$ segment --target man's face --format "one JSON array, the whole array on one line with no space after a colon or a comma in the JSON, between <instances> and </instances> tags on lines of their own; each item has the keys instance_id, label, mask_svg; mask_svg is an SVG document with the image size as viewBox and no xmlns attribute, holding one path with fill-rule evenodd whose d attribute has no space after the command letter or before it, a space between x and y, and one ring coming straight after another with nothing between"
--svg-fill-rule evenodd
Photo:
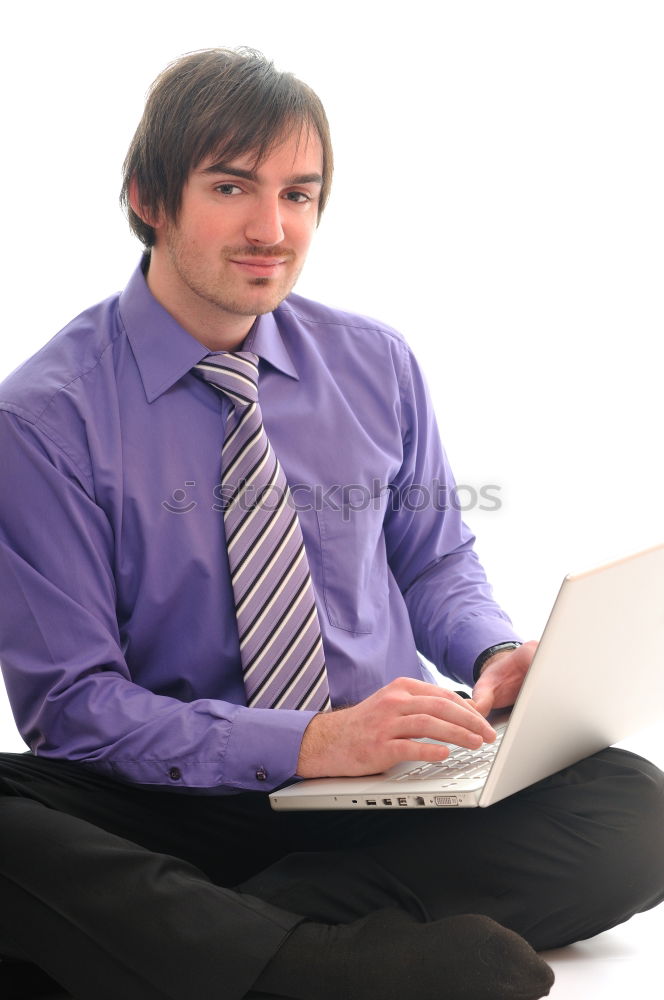
<instances>
[{"instance_id":1,"label":"man's face","mask_svg":"<svg viewBox=\"0 0 664 1000\"><path fill-rule=\"evenodd\" d=\"M301 137L288 135L255 170L251 154L222 164L209 158L192 171L183 191L181 210L176 224L167 220L155 226L156 238L149 278L157 297L195 336L201 328L238 329L239 317L252 317L271 311L289 294L301 270L317 223L318 203L322 179L322 147L317 134L303 130Z\"/></svg>"}]
</instances>

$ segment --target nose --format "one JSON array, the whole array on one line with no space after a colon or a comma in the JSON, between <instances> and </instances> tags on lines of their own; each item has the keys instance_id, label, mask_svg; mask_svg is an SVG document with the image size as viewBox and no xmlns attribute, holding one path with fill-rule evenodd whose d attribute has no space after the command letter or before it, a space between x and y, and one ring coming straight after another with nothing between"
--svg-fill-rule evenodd
<instances>
[{"instance_id":1,"label":"nose","mask_svg":"<svg viewBox=\"0 0 664 1000\"><path fill-rule=\"evenodd\" d=\"M284 232L282 223L280 198L270 196L265 196L256 201L252 214L246 223L245 234L249 242L259 245L272 245L280 243L284 238Z\"/></svg>"}]
</instances>

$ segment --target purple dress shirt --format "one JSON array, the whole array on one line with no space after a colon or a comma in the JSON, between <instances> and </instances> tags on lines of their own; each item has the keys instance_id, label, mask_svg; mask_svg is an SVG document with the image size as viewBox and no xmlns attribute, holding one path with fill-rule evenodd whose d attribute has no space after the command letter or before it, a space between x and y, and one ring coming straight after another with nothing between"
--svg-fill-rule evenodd
<instances>
[{"instance_id":1,"label":"purple dress shirt","mask_svg":"<svg viewBox=\"0 0 664 1000\"><path fill-rule=\"evenodd\" d=\"M208 352L152 297L139 267L125 290L80 315L0 385L0 581L0 661L19 731L36 755L80 761L120 780L210 794L272 789L294 776L302 736L312 712L246 708L219 490L221 446L229 403L189 372ZM291 295L272 313L258 318L243 346L260 357L260 399L267 433L286 473L299 514L316 595L333 705L354 704L398 676L426 677L417 649L450 677L469 684L475 657L489 645L516 637L504 612L497 606L472 546L474 539L453 505L444 511L453 483L422 376L402 336L384 325Z\"/></svg>"}]
</instances>

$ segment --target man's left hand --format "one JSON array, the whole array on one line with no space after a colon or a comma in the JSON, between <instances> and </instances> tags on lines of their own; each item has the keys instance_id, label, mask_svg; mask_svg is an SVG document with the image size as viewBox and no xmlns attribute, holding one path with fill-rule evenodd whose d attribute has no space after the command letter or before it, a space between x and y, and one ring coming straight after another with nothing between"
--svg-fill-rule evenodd
<instances>
[{"instance_id":1,"label":"man's left hand","mask_svg":"<svg viewBox=\"0 0 664 1000\"><path fill-rule=\"evenodd\" d=\"M482 715L487 716L492 709L506 708L513 705L529 668L538 644L534 639L514 649L497 652L487 661L481 671L480 676L473 689L472 698L475 705Z\"/></svg>"}]
</instances>

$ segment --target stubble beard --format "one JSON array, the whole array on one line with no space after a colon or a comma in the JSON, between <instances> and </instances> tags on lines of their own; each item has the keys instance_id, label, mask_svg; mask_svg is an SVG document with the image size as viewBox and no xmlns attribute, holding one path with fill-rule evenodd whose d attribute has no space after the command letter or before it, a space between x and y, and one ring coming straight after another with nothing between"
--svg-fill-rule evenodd
<instances>
[{"instance_id":1,"label":"stubble beard","mask_svg":"<svg viewBox=\"0 0 664 1000\"><path fill-rule=\"evenodd\" d=\"M198 266L190 254L184 252L176 235L170 231L165 241L172 266L181 281L193 294L207 303L226 313L244 316L255 316L272 312L291 292L302 270L302 265L290 271L287 280L278 281L269 277L253 277L245 279L245 288L267 288L274 285L272 295L262 301L247 300L240 294L234 295L229 287L232 282L225 283L222 275L216 280L205 278L205 265L202 260ZM230 254L244 256L287 256L288 261L293 262L294 252L281 250L278 254L246 248L240 251L228 247L223 253L220 259L220 268Z\"/></svg>"}]
</instances>

